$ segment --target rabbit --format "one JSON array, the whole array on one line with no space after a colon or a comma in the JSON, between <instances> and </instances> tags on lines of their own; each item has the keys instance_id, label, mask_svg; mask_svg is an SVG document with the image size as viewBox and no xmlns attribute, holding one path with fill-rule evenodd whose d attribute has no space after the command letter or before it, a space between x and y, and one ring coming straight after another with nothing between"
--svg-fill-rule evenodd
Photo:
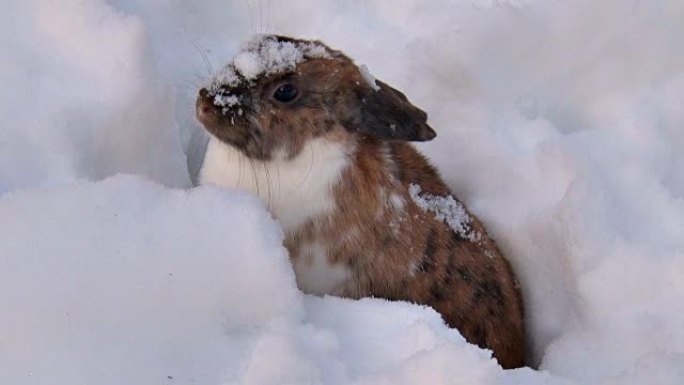
<instances>
[{"instance_id":1,"label":"rabbit","mask_svg":"<svg viewBox=\"0 0 684 385\"><path fill-rule=\"evenodd\" d=\"M510 266L479 221L446 186L436 169L408 142L433 140L437 134L427 123L427 113L411 104L404 94L373 77L344 54L318 41L301 40L283 36L263 35L250 40L209 86L201 89L196 102L196 119L211 136L199 174L200 183L248 190L260 196L282 228L298 286L305 293L353 298L376 297L428 305L440 313L448 326L455 328L470 342L490 350L504 369L525 365L523 306L519 286Z\"/></svg>"}]
</instances>

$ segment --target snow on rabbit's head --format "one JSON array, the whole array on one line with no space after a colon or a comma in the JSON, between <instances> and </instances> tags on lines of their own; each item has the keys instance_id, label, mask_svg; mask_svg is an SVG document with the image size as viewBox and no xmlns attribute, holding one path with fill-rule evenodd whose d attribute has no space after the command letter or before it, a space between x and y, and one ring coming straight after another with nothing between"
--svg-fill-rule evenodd
<instances>
[{"instance_id":1,"label":"snow on rabbit's head","mask_svg":"<svg viewBox=\"0 0 684 385\"><path fill-rule=\"evenodd\" d=\"M437 134L426 124L427 116L425 112L412 105L402 93L382 82L375 80L363 66L359 67L348 57L341 52L330 48L319 41L303 40L273 35L259 35L246 42L233 60L215 76L210 85L200 90L196 104L196 117L207 131L221 141L235 147L251 158L267 160L279 155L288 158L298 155L308 140L325 135L336 141L351 140L357 135L371 136L386 140L424 141L433 139Z\"/></svg>"}]
</instances>

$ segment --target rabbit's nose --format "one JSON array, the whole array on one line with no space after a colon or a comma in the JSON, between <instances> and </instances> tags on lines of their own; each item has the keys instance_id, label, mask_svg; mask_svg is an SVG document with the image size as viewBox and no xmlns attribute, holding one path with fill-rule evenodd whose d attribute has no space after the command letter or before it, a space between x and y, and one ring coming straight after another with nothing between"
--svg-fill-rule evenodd
<instances>
[{"instance_id":1,"label":"rabbit's nose","mask_svg":"<svg viewBox=\"0 0 684 385\"><path fill-rule=\"evenodd\" d=\"M205 103L205 104L200 105L199 110L200 113L204 115L211 113L212 109L213 109L212 106L209 105Z\"/></svg>"},{"instance_id":2,"label":"rabbit's nose","mask_svg":"<svg viewBox=\"0 0 684 385\"><path fill-rule=\"evenodd\" d=\"M196 103L196 115L198 119L202 122L212 119L216 112L216 107L213 102L213 98L211 97L206 89L201 89L199 92Z\"/></svg>"},{"instance_id":3,"label":"rabbit's nose","mask_svg":"<svg viewBox=\"0 0 684 385\"><path fill-rule=\"evenodd\" d=\"M197 108L199 112L206 114L211 112L214 108L213 99L209 93L205 88L200 89L197 101Z\"/></svg>"}]
</instances>

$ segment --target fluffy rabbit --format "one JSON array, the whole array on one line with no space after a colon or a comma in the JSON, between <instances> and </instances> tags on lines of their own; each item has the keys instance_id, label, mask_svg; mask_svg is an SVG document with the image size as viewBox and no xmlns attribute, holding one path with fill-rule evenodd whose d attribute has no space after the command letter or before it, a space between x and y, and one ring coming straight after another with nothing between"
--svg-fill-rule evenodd
<instances>
[{"instance_id":1,"label":"fluffy rabbit","mask_svg":"<svg viewBox=\"0 0 684 385\"><path fill-rule=\"evenodd\" d=\"M525 364L523 309L518 285L509 265L478 220L455 198L433 167L408 141L429 141L437 135L427 124L427 113L412 105L402 93L375 79L342 53L317 42L278 36L260 36L247 43L239 53L197 97L196 118L212 136L199 176L200 183L248 190L260 196L283 227L298 285L304 292L356 298L371 296L428 305L439 311L448 325L458 329L468 341L491 350L504 368L516 368Z\"/></svg>"}]
</instances>

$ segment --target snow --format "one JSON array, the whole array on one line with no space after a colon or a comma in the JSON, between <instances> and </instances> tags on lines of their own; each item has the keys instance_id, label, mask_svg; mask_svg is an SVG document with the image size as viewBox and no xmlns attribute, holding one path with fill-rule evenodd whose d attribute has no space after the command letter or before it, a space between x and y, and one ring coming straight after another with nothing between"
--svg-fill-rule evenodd
<instances>
[{"instance_id":1,"label":"snow","mask_svg":"<svg viewBox=\"0 0 684 385\"><path fill-rule=\"evenodd\" d=\"M622 0L553 2L535 0L379 1L349 4L343 0L271 2L92 0L86 1L8 0L0 14L0 85L0 309L0 384L346 383L591 384L679 384L684 366L684 157L684 110L684 52L678 49L684 33L682 1L626 2ZM214 78L215 71L241 51L240 42L254 33L271 32L320 40L366 64L378 78L407 94L411 101L427 111L438 138L420 146L469 210L481 220L516 270L526 302L532 368L502 372L486 352L464 342L456 331L447 329L434 311L418 306L375 299L352 300L304 296L296 289L279 230L260 201L243 193L205 188L192 189L184 152L192 154L196 90ZM236 72L218 71L222 84L240 80ZM268 67L239 66L252 76Z\"/></svg>"},{"instance_id":2,"label":"snow","mask_svg":"<svg viewBox=\"0 0 684 385\"><path fill-rule=\"evenodd\" d=\"M1 18L2 28L3 65L0 70L2 89L0 93L0 194L18 188L56 185L81 178L99 179L118 172L137 173L173 186L186 186L190 180L182 168L185 162L176 122L173 117L173 94L169 86L153 80L158 76L143 23L139 18L124 15L100 2L69 1L62 3L40 1L23 3L11 1L2 3L8 9Z\"/></svg>"},{"instance_id":3,"label":"snow","mask_svg":"<svg viewBox=\"0 0 684 385\"><path fill-rule=\"evenodd\" d=\"M296 65L308 59L319 58L329 59L331 56L323 46L315 43L304 43L284 41L279 41L273 37L268 35L261 35L254 38L245 43L241 51L237 54L233 60L233 64L236 71L242 75L248 81L253 81L262 76L266 76L295 69Z\"/></svg>"},{"instance_id":4,"label":"snow","mask_svg":"<svg viewBox=\"0 0 684 385\"><path fill-rule=\"evenodd\" d=\"M375 77L373 76L366 65L362 64L360 66L359 64L359 69L364 79L371 87L374 91L377 91L381 88L377 85Z\"/></svg>"},{"instance_id":5,"label":"snow","mask_svg":"<svg viewBox=\"0 0 684 385\"><path fill-rule=\"evenodd\" d=\"M436 220L444 222L458 235L473 242L479 240L480 234L472 232L470 224L472 220L463 206L450 195L444 196L437 196L427 193L421 193L422 189L420 185L414 184L409 184L409 196L419 208L425 212L430 212L434 214Z\"/></svg>"},{"instance_id":6,"label":"snow","mask_svg":"<svg viewBox=\"0 0 684 385\"><path fill-rule=\"evenodd\" d=\"M427 375L452 375L482 383L493 383L498 369L488 353L466 343L457 331L446 329L435 310L374 299L355 301L337 298L305 297L298 291L282 240L282 232L256 197L237 191L202 188L187 191L169 189L137 177L118 176L99 182L10 194L0 198L0 253L0 305L5 316L1 317L0 384L52 384L87 383L106 384L231 383L378 383L409 375L409 381Z\"/></svg>"},{"instance_id":7,"label":"snow","mask_svg":"<svg viewBox=\"0 0 684 385\"><path fill-rule=\"evenodd\" d=\"M0 199L0 263L2 274L0 282L0 306L5 314L0 320L1 359L0 382L4 384L85 383L112 384L135 383L163 384L170 375L180 382L216 383L227 368L224 364L240 356L255 342L246 337L275 319L292 316L302 304L281 243L281 232L256 198L245 194L205 189L171 190L136 177L119 176L99 182L6 195ZM262 281L259 287L250 287L252 282Z\"/></svg>"},{"instance_id":8,"label":"snow","mask_svg":"<svg viewBox=\"0 0 684 385\"><path fill-rule=\"evenodd\" d=\"M214 104L218 106L225 107L232 107L240 104L240 102L238 97L234 95L230 95L216 94L214 98Z\"/></svg>"}]
</instances>

